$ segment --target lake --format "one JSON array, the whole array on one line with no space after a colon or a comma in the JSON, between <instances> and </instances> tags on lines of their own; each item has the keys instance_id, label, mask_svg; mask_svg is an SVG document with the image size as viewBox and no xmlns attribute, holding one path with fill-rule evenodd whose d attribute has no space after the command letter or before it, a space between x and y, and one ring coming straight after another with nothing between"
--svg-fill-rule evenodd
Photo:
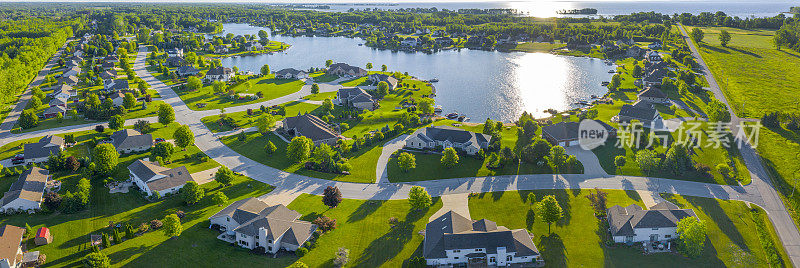
<instances>
[{"instance_id":1,"label":"lake","mask_svg":"<svg viewBox=\"0 0 800 268\"><path fill-rule=\"evenodd\" d=\"M591 95L603 96L608 90L599 83L610 80L609 70L616 69L599 59L553 55L545 53L501 52L463 49L442 51L431 54L379 50L360 45L364 40L341 37L304 37L270 36L271 40L285 42L293 46L286 51L280 53L222 59L222 65L228 67L237 66L240 70L258 72L263 64L269 64L272 72L285 68L294 68L307 70L311 67L323 67L327 59L363 67L370 61L379 71L381 64L387 65L389 70L405 72L424 80L435 78L441 80L434 84L437 90L436 103L442 106L445 113L454 112L463 113L474 121L482 121L489 117L494 120L513 121L524 111L543 117L546 109L564 110L577 107L576 102L590 99ZM264 28L241 24L224 24L224 34L231 33L236 35L253 34Z\"/></svg>"}]
</instances>

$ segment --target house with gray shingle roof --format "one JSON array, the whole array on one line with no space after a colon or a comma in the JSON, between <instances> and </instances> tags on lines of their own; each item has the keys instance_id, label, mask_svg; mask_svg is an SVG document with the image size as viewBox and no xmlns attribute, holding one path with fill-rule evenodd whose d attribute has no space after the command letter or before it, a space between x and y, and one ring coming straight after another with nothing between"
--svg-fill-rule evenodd
<instances>
[{"instance_id":1,"label":"house with gray shingle roof","mask_svg":"<svg viewBox=\"0 0 800 268\"><path fill-rule=\"evenodd\" d=\"M385 82L389 85L388 89L391 90L395 89L397 87L398 81L397 79L389 75L377 73L373 74L368 75L368 80L376 84L376 85L380 82Z\"/></svg>"},{"instance_id":2,"label":"house with gray shingle roof","mask_svg":"<svg viewBox=\"0 0 800 268\"><path fill-rule=\"evenodd\" d=\"M292 68L286 68L275 72L275 76L276 78L285 79L303 79L308 78L308 74L306 72Z\"/></svg>"},{"instance_id":3,"label":"house with gray shingle roof","mask_svg":"<svg viewBox=\"0 0 800 268\"><path fill-rule=\"evenodd\" d=\"M479 150L488 148L492 137L489 135L467 131L462 129L449 126L433 126L420 129L413 133L406 141L406 147L417 149L431 150L437 147L448 148L452 147L463 151L471 155L477 154Z\"/></svg>"},{"instance_id":4,"label":"house with gray shingle roof","mask_svg":"<svg viewBox=\"0 0 800 268\"><path fill-rule=\"evenodd\" d=\"M329 125L319 118L311 114L305 114L292 117L288 117L283 120L283 129L289 136L293 137L304 136L310 139L314 142L315 146L324 143L334 147L338 140L342 138L336 131L332 129Z\"/></svg>"},{"instance_id":5,"label":"house with gray shingle roof","mask_svg":"<svg viewBox=\"0 0 800 268\"><path fill-rule=\"evenodd\" d=\"M63 84L71 85L73 86L77 84L79 80L77 76L73 75L68 75L70 76L62 76L58 81Z\"/></svg>"},{"instance_id":6,"label":"house with gray shingle roof","mask_svg":"<svg viewBox=\"0 0 800 268\"><path fill-rule=\"evenodd\" d=\"M677 231L677 225L680 220L689 217L697 217L695 213L692 209L682 209L670 202L665 201L655 205L648 210L644 210L640 206L633 204L626 207L616 205L608 209L607 214L607 218L609 225L609 232L616 243L630 243L652 241L664 241L678 238Z\"/></svg>"},{"instance_id":7,"label":"house with gray shingle roof","mask_svg":"<svg viewBox=\"0 0 800 268\"><path fill-rule=\"evenodd\" d=\"M309 222L300 220L301 214L288 208L282 204L270 205L255 198L249 198L235 202L209 218L211 226L218 225L223 233L219 238L228 242L234 242L241 247L252 249L263 247L267 253L275 253L282 249L294 251L310 239L317 226ZM233 238L233 241L224 237Z\"/></svg>"},{"instance_id":8,"label":"house with gray shingle roof","mask_svg":"<svg viewBox=\"0 0 800 268\"><path fill-rule=\"evenodd\" d=\"M664 92L657 88L653 87L648 87L642 91L638 94L639 100L650 101L648 102L654 103L665 104L669 104L670 101L668 96Z\"/></svg>"},{"instance_id":9,"label":"house with gray shingle roof","mask_svg":"<svg viewBox=\"0 0 800 268\"><path fill-rule=\"evenodd\" d=\"M542 137L552 144L564 147L567 147L579 144L579 129L580 123L576 122L560 122L560 123L549 125L542 127ZM605 128L609 137L613 137L616 136L616 129L602 121L598 120L593 120ZM585 120L591 120L590 118Z\"/></svg>"},{"instance_id":10,"label":"house with gray shingle roof","mask_svg":"<svg viewBox=\"0 0 800 268\"><path fill-rule=\"evenodd\" d=\"M17 181L13 182L8 192L5 193L0 203L0 212L21 211L28 211L29 213L40 209L47 182L50 176L48 170L36 167L32 168L21 173Z\"/></svg>"},{"instance_id":11,"label":"house with gray shingle roof","mask_svg":"<svg viewBox=\"0 0 800 268\"><path fill-rule=\"evenodd\" d=\"M642 123L644 127L650 127L652 124L658 128L663 125L663 120L658 111L654 108L653 104L647 101L638 101L632 105L630 104L624 104L621 108L620 113L614 118L618 122L629 122L633 120L637 120Z\"/></svg>"},{"instance_id":12,"label":"house with gray shingle roof","mask_svg":"<svg viewBox=\"0 0 800 268\"><path fill-rule=\"evenodd\" d=\"M185 166L172 169L160 166L157 162L146 161L139 159L128 166L131 181L135 183L139 188L149 196L156 192L162 196L166 194L172 194L176 193L188 182L194 180L188 171Z\"/></svg>"},{"instance_id":13,"label":"house with gray shingle roof","mask_svg":"<svg viewBox=\"0 0 800 268\"><path fill-rule=\"evenodd\" d=\"M328 74L332 74L337 75L343 77L360 77L365 76L369 73L362 68L354 66L349 65L345 63L335 63L328 67L327 72Z\"/></svg>"},{"instance_id":14,"label":"house with gray shingle roof","mask_svg":"<svg viewBox=\"0 0 800 268\"><path fill-rule=\"evenodd\" d=\"M63 138L56 136L49 135L42 138L36 143L25 144L24 147L23 152L25 164L38 163L46 161L51 154L56 155L60 154L66 144Z\"/></svg>"},{"instance_id":15,"label":"house with gray shingle roof","mask_svg":"<svg viewBox=\"0 0 800 268\"><path fill-rule=\"evenodd\" d=\"M450 210L437 218L430 221L426 226L423 247L423 254L428 266L440 266L465 264L494 267L520 265L520 267L540 267L545 265L539 251L533 242L531 235L524 229L511 230L503 226L499 226L494 222L486 219L472 220Z\"/></svg>"},{"instance_id":16,"label":"house with gray shingle roof","mask_svg":"<svg viewBox=\"0 0 800 268\"><path fill-rule=\"evenodd\" d=\"M344 106L349 106L360 109L373 110L375 109L377 104L372 96L364 90L356 87L357 88L342 88L338 90L337 95L337 103Z\"/></svg>"},{"instance_id":17,"label":"house with gray shingle roof","mask_svg":"<svg viewBox=\"0 0 800 268\"><path fill-rule=\"evenodd\" d=\"M125 129L114 132L110 137L111 142L119 153L123 153L140 152L145 151L149 149L153 146L153 139L151 134L142 134L138 131L133 129Z\"/></svg>"}]
</instances>

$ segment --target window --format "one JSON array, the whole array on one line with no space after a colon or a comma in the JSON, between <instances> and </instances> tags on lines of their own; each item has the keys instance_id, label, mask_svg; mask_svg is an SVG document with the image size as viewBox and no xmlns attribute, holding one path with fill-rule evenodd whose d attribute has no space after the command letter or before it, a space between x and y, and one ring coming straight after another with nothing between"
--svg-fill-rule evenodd
<instances>
[{"instance_id":1,"label":"window","mask_svg":"<svg viewBox=\"0 0 800 268\"><path fill-rule=\"evenodd\" d=\"M226 218L227 222L230 222L230 218Z\"/></svg>"},{"instance_id":2,"label":"window","mask_svg":"<svg viewBox=\"0 0 800 268\"><path fill-rule=\"evenodd\" d=\"M272 241L273 240L268 240L268 244L269 242L271 245Z\"/></svg>"},{"instance_id":3,"label":"window","mask_svg":"<svg viewBox=\"0 0 800 268\"><path fill-rule=\"evenodd\" d=\"M458 253L461 251L459 250L453 250L454 253Z\"/></svg>"},{"instance_id":4,"label":"window","mask_svg":"<svg viewBox=\"0 0 800 268\"><path fill-rule=\"evenodd\" d=\"M652 230L656 231L660 229L658 228L652 228Z\"/></svg>"},{"instance_id":5,"label":"window","mask_svg":"<svg viewBox=\"0 0 800 268\"><path fill-rule=\"evenodd\" d=\"M452 259L457 260L460 258L457 256Z\"/></svg>"},{"instance_id":6,"label":"window","mask_svg":"<svg viewBox=\"0 0 800 268\"><path fill-rule=\"evenodd\" d=\"M496 258L494 257L490 257L489 259L489 263L493 263L496 262Z\"/></svg>"},{"instance_id":7,"label":"window","mask_svg":"<svg viewBox=\"0 0 800 268\"><path fill-rule=\"evenodd\" d=\"M484 250L482 248L478 248L477 250L476 248L476 251L481 252Z\"/></svg>"},{"instance_id":8,"label":"window","mask_svg":"<svg viewBox=\"0 0 800 268\"><path fill-rule=\"evenodd\" d=\"M513 256L510 256L510 255L506 257L506 261L512 261L513 260Z\"/></svg>"},{"instance_id":9,"label":"window","mask_svg":"<svg viewBox=\"0 0 800 268\"><path fill-rule=\"evenodd\" d=\"M671 235L665 235L665 238L671 238Z\"/></svg>"}]
</instances>

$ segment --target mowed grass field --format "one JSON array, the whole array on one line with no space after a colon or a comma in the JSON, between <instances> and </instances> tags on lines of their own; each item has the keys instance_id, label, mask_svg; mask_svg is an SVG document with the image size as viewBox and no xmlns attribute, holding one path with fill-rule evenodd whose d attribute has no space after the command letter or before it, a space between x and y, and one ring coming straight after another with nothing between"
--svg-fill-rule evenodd
<instances>
[{"instance_id":1,"label":"mowed grass field","mask_svg":"<svg viewBox=\"0 0 800 268\"><path fill-rule=\"evenodd\" d=\"M800 53L787 49L777 50L772 43L772 36L775 31L763 30L748 30L718 27L702 27L706 37L697 46L703 58L708 65L737 115L747 117L759 117L765 113L773 111L800 111L800 103L797 98L800 93L800 62ZM730 31L732 38L727 48L720 45L717 34L723 29ZM687 32L692 31L693 27L686 27Z\"/></svg>"},{"instance_id":2,"label":"mowed grass field","mask_svg":"<svg viewBox=\"0 0 800 268\"><path fill-rule=\"evenodd\" d=\"M637 248L618 245L606 245L609 240L607 221L597 219L586 195L596 190L584 189L582 190L541 190L533 191L538 201L547 195L554 195L564 211L564 217L551 225L552 232L548 232L548 226L535 212L530 204L524 201L530 191L495 192L479 194L470 198L468 202L472 220L488 219L511 229L526 229L534 235L533 239L548 267L644 267L770 267L766 260L766 254L755 228L757 221L763 221L766 215L762 212L753 212L742 202L683 196L664 196L680 207L693 209L700 219L706 223L708 237L702 256L694 259L667 253L645 255ZM639 195L635 191L605 190L608 194L608 206L644 205ZM789 260L780 245L778 250L783 265L790 266ZM772 230L771 225L767 224L766 235L774 241L779 241ZM742 262L746 259L753 262Z\"/></svg>"}]
</instances>

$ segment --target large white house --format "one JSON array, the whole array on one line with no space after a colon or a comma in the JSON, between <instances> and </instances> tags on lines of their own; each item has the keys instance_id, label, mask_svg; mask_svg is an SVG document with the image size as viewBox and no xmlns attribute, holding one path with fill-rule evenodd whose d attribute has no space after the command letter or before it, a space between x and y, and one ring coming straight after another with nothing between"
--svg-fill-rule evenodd
<instances>
[{"instance_id":1,"label":"large white house","mask_svg":"<svg viewBox=\"0 0 800 268\"><path fill-rule=\"evenodd\" d=\"M194 180L188 171L185 166L171 169L160 166L159 163L146 161L139 159L128 166L131 181L136 184L139 188L149 196L156 192L160 195L172 194L176 193L188 182Z\"/></svg>"},{"instance_id":2,"label":"large white house","mask_svg":"<svg viewBox=\"0 0 800 268\"><path fill-rule=\"evenodd\" d=\"M235 74L231 68L223 67L219 67L211 69L206 73L205 78L206 80L213 81L229 81Z\"/></svg>"},{"instance_id":3,"label":"large white house","mask_svg":"<svg viewBox=\"0 0 800 268\"><path fill-rule=\"evenodd\" d=\"M275 72L275 76L276 78L285 79L305 79L309 77L307 73L301 70L299 70L292 68L286 68Z\"/></svg>"},{"instance_id":4,"label":"large white house","mask_svg":"<svg viewBox=\"0 0 800 268\"><path fill-rule=\"evenodd\" d=\"M433 266L476 265L476 267L496 267L517 265L521 267L542 267L544 263L538 250L532 240L531 235L524 229L511 230L503 226L499 226L494 222L486 219L472 220L450 210L437 218L430 221L426 226L423 248L423 255L428 265Z\"/></svg>"},{"instance_id":5,"label":"large white house","mask_svg":"<svg viewBox=\"0 0 800 268\"><path fill-rule=\"evenodd\" d=\"M354 66L349 65L345 63L334 63L328 67L327 72L329 74L337 75L343 77L360 77L365 76L369 73L362 68Z\"/></svg>"},{"instance_id":6,"label":"large white house","mask_svg":"<svg viewBox=\"0 0 800 268\"><path fill-rule=\"evenodd\" d=\"M681 209L674 204L665 201L657 204L648 210L644 210L639 206L634 204L624 207L616 205L608 209L607 216L609 227L609 231L614 241L618 243L629 243L653 241L664 241L678 238L677 231L677 223L682 219L689 217L697 217L692 209Z\"/></svg>"},{"instance_id":7,"label":"large white house","mask_svg":"<svg viewBox=\"0 0 800 268\"><path fill-rule=\"evenodd\" d=\"M48 170L36 167L32 168L23 172L19 177L11 186L8 192L5 193L0 203L0 212L22 211L32 212L41 209L42 198L45 191L46 185L50 175Z\"/></svg>"},{"instance_id":8,"label":"large white house","mask_svg":"<svg viewBox=\"0 0 800 268\"><path fill-rule=\"evenodd\" d=\"M283 131L292 138L302 136L306 137L312 140L316 146L324 143L330 146L335 146L342 136L329 126L330 125L312 114L305 114L292 117L287 117L282 121L283 125Z\"/></svg>"},{"instance_id":9,"label":"large white house","mask_svg":"<svg viewBox=\"0 0 800 268\"><path fill-rule=\"evenodd\" d=\"M337 103L343 106L350 106L358 109L365 110L373 110L376 108L377 104L371 95L364 90L356 87L357 88L342 88L338 90L337 95Z\"/></svg>"},{"instance_id":10,"label":"large white house","mask_svg":"<svg viewBox=\"0 0 800 268\"><path fill-rule=\"evenodd\" d=\"M263 247L266 253L275 253L282 249L290 251L295 251L310 239L317 226L309 222L300 220L301 214L288 208L281 204L271 206L255 198L249 198L235 202L209 218L212 227L217 225L223 233L218 238L228 242L234 242L241 247L252 249Z\"/></svg>"},{"instance_id":11,"label":"large white house","mask_svg":"<svg viewBox=\"0 0 800 268\"><path fill-rule=\"evenodd\" d=\"M485 134L472 132L457 128L448 126L433 126L417 130L406 141L406 147L417 149L433 149L439 146L443 148L454 148L459 149L471 155L477 154L479 150L488 148L491 141L491 136Z\"/></svg>"}]
</instances>

